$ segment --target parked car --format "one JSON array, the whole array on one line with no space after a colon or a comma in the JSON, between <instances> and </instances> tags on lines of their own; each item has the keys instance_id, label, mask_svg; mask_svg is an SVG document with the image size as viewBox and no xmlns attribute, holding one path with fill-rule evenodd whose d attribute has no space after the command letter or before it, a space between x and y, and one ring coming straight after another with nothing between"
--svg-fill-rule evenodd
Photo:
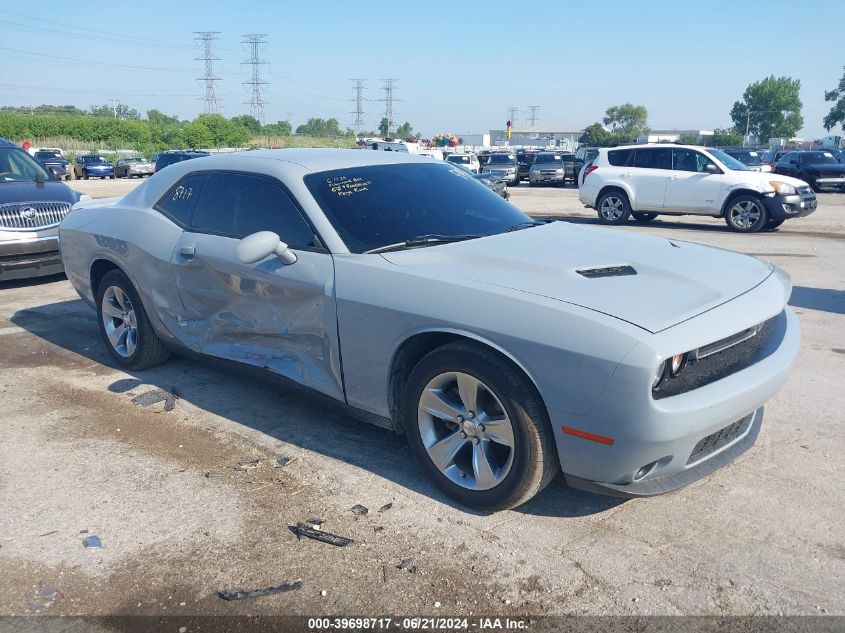
<instances>
[{"instance_id":1,"label":"parked car","mask_svg":"<svg viewBox=\"0 0 845 633\"><path fill-rule=\"evenodd\" d=\"M575 164L574 171L576 174L580 174L585 164L590 163L598 153L598 148L592 147L581 147L576 150L575 157Z\"/></svg>"},{"instance_id":2,"label":"parked car","mask_svg":"<svg viewBox=\"0 0 845 633\"><path fill-rule=\"evenodd\" d=\"M837 160L832 151L795 151L785 154L775 166L775 173L793 177L805 181L815 190L826 188L834 188L845 191L845 165Z\"/></svg>"},{"instance_id":3,"label":"parked car","mask_svg":"<svg viewBox=\"0 0 845 633\"><path fill-rule=\"evenodd\" d=\"M155 173L170 165L184 161L206 156L209 156L208 152L193 150L189 151L175 150L167 150L156 155L155 166Z\"/></svg>"},{"instance_id":4,"label":"parked car","mask_svg":"<svg viewBox=\"0 0 845 633\"><path fill-rule=\"evenodd\" d=\"M761 156L761 161L765 164L769 165L772 171L774 171L775 166L780 159L787 153L793 150L781 150L771 149L764 152Z\"/></svg>"},{"instance_id":5,"label":"parked car","mask_svg":"<svg viewBox=\"0 0 845 633\"><path fill-rule=\"evenodd\" d=\"M62 273L63 268L59 253L57 228L61 220L82 196L62 182L46 167L17 145L4 139L0 139L0 283L9 280Z\"/></svg>"},{"instance_id":6,"label":"parked car","mask_svg":"<svg viewBox=\"0 0 845 633\"><path fill-rule=\"evenodd\" d=\"M584 173L579 195L581 202L597 211L602 224L623 224L631 214L637 221L648 222L660 214L675 215L693 214L724 218L729 228L739 232L752 232L776 228L786 220L804 216L813 212L817 205L816 195L806 182L786 176L750 171L748 167L720 150L694 146L638 145L601 150Z\"/></svg>"},{"instance_id":7,"label":"parked car","mask_svg":"<svg viewBox=\"0 0 845 633\"><path fill-rule=\"evenodd\" d=\"M96 154L89 154L87 155L77 155L75 159L73 169L75 178L80 179L87 179L94 177L105 179L114 178L114 166L103 156Z\"/></svg>"},{"instance_id":8,"label":"parked car","mask_svg":"<svg viewBox=\"0 0 845 633\"><path fill-rule=\"evenodd\" d=\"M772 166L762 160L762 151L740 148L742 149L724 148L722 151L732 157L746 165L751 171L766 172L772 172Z\"/></svg>"},{"instance_id":9,"label":"parked car","mask_svg":"<svg viewBox=\"0 0 845 633\"><path fill-rule=\"evenodd\" d=\"M533 186L541 184L552 184L565 185L567 180L574 177L572 171L574 166L572 162L567 163L568 165L569 175L567 175L567 168L564 163L560 153L548 152L540 152L535 155L529 171L529 186Z\"/></svg>"},{"instance_id":10,"label":"parked car","mask_svg":"<svg viewBox=\"0 0 845 633\"><path fill-rule=\"evenodd\" d=\"M60 180L67 180L71 178L69 163L62 155L52 150L36 150L33 157L46 167Z\"/></svg>"},{"instance_id":11,"label":"parked car","mask_svg":"<svg viewBox=\"0 0 845 633\"><path fill-rule=\"evenodd\" d=\"M483 174L476 173L464 165L457 163L451 163L456 167L480 182L498 195L507 200L510 196L506 182L494 174L487 173Z\"/></svg>"},{"instance_id":12,"label":"parked car","mask_svg":"<svg viewBox=\"0 0 845 633\"><path fill-rule=\"evenodd\" d=\"M477 157L474 153L453 153L446 156L446 161L452 163L459 164L466 167L476 173L480 173L480 164Z\"/></svg>"},{"instance_id":13,"label":"parked car","mask_svg":"<svg viewBox=\"0 0 845 633\"><path fill-rule=\"evenodd\" d=\"M562 467L569 485L616 496L648 496L672 490L711 473L754 445L762 423L763 406L786 380L800 344L799 322L786 303L791 289L787 274L769 263L741 254L691 243L558 222L538 223L469 178L456 177L456 167L403 153L292 149L217 156L183 162L142 183L123 199L76 206L60 225L61 251L69 279L82 299L96 309L101 338L115 363L134 372L164 363L172 347L245 364L266 375L294 381L359 412L370 421L405 435L412 450L436 485L464 505L489 510L513 507L531 499Z\"/></svg>"},{"instance_id":14,"label":"parked car","mask_svg":"<svg viewBox=\"0 0 845 633\"><path fill-rule=\"evenodd\" d=\"M492 150L482 150L477 153L477 157L479 161L480 166L482 167L488 162L490 157L493 154Z\"/></svg>"},{"instance_id":15,"label":"parked car","mask_svg":"<svg viewBox=\"0 0 845 633\"><path fill-rule=\"evenodd\" d=\"M519 184L518 167L515 154L511 152L496 152L491 154L487 163L482 166L482 173L488 173L493 174L506 181L509 186L516 186Z\"/></svg>"},{"instance_id":16,"label":"parked car","mask_svg":"<svg viewBox=\"0 0 845 633\"><path fill-rule=\"evenodd\" d=\"M141 157L130 157L132 158L119 159L115 166L115 177L120 178L126 177L127 178L150 176L155 172L155 164Z\"/></svg>"},{"instance_id":17,"label":"parked car","mask_svg":"<svg viewBox=\"0 0 845 633\"><path fill-rule=\"evenodd\" d=\"M520 181L528 179L531 166L538 151L529 149L525 149L516 151L516 155L518 166L518 173Z\"/></svg>"}]
</instances>

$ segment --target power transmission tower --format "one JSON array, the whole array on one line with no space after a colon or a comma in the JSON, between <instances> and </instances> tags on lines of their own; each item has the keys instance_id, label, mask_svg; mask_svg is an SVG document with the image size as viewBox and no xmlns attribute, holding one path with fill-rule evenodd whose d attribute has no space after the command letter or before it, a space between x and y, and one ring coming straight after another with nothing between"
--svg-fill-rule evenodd
<instances>
[{"instance_id":1,"label":"power transmission tower","mask_svg":"<svg viewBox=\"0 0 845 633\"><path fill-rule=\"evenodd\" d=\"M269 83L262 80L260 76L260 67L267 62L259 58L259 54L266 46L267 42L266 38L268 34L245 34L241 36L245 38L241 43L245 46L250 54L250 58L243 63L251 66L250 80L242 82L244 86L251 90L251 96L248 102L252 116L264 126L264 108L265 102L262 93L262 88Z\"/></svg>"},{"instance_id":2,"label":"power transmission tower","mask_svg":"<svg viewBox=\"0 0 845 633\"><path fill-rule=\"evenodd\" d=\"M511 121L512 127L516 127L516 114L518 111L518 107L514 106L510 106L508 109L509 115L508 120Z\"/></svg>"},{"instance_id":3,"label":"power transmission tower","mask_svg":"<svg viewBox=\"0 0 845 633\"><path fill-rule=\"evenodd\" d=\"M398 79L391 78L387 79L381 79L384 83L385 98L382 100L385 104L385 116L387 120L387 136L392 137L394 130L394 118L393 103L400 100L394 98L394 84L400 80Z\"/></svg>"},{"instance_id":4,"label":"power transmission tower","mask_svg":"<svg viewBox=\"0 0 845 633\"><path fill-rule=\"evenodd\" d=\"M527 107L530 111L529 119L531 127L535 126L536 121L537 117L536 118L536 113L540 106L533 105Z\"/></svg>"},{"instance_id":5,"label":"power transmission tower","mask_svg":"<svg viewBox=\"0 0 845 633\"><path fill-rule=\"evenodd\" d=\"M205 102L204 112L209 114L214 113L218 113L221 109L218 103L218 99L215 94L215 82L221 79L214 75L213 66L213 62L221 59L214 56L213 50L215 43L219 38L219 32L211 31L202 31L200 32L194 32L195 36L195 41L203 47L203 55L194 60L204 62L204 75L196 80L204 84L205 90L204 102Z\"/></svg>"},{"instance_id":6,"label":"power transmission tower","mask_svg":"<svg viewBox=\"0 0 845 633\"><path fill-rule=\"evenodd\" d=\"M364 116L366 114L363 110L363 100L364 102L363 92L365 89L363 79L358 78L349 80L354 82L354 88L356 95L353 100L356 105L356 109L354 113L355 117L353 125L353 129L358 133L363 132L365 127Z\"/></svg>"}]
</instances>

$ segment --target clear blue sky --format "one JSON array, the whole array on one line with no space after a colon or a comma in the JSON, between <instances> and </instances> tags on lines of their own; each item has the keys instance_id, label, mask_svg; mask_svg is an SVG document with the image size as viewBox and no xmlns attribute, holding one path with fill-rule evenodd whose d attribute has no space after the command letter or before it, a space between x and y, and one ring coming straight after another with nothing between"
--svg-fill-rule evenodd
<instances>
[{"instance_id":1,"label":"clear blue sky","mask_svg":"<svg viewBox=\"0 0 845 633\"><path fill-rule=\"evenodd\" d=\"M203 90L194 79L202 74L192 31L220 31L217 91L227 116L249 112L248 93L240 83L247 78L241 33L266 33L267 122L283 119L291 111L295 126L309 116L336 117L343 126L352 124L352 77L367 78L367 122L377 121L383 114L381 78L398 77L395 121L409 121L426 136L442 131L479 132L503 126L509 105L522 109L516 118L525 120L528 105L539 105L538 123L582 127L600 119L606 107L628 101L647 106L651 128L711 128L731 125L728 112L748 84L772 74L800 78L805 124L802 136L825 136L821 121L829 106L823 92L836 86L845 66L842 28L845 6L841 0L811 0L798 3L778 0L637 1L569 2L559 0L460 2L455 0L298 2L135 0L99 3L73 2L3 3L0 15L0 105L73 104L82 107L118 100L141 111L153 107L189 119L201 111ZM14 52L8 49L55 56L63 59Z\"/></svg>"}]
</instances>

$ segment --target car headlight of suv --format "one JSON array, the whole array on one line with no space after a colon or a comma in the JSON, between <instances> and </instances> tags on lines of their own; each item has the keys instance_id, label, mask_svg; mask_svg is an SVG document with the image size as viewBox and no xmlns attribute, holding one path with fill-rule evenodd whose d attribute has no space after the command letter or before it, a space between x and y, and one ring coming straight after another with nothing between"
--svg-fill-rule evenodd
<instances>
[{"instance_id":1,"label":"car headlight of suv","mask_svg":"<svg viewBox=\"0 0 845 633\"><path fill-rule=\"evenodd\" d=\"M769 183L777 194L784 195L793 195L797 193L796 188L793 186L787 183L779 181L770 181Z\"/></svg>"}]
</instances>

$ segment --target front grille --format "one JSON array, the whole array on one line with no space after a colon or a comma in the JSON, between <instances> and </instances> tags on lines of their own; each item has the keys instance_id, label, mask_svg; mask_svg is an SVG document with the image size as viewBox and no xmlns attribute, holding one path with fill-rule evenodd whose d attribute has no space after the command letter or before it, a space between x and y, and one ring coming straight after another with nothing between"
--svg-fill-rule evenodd
<instances>
[{"instance_id":1,"label":"front grille","mask_svg":"<svg viewBox=\"0 0 845 633\"><path fill-rule=\"evenodd\" d=\"M652 391L653 398L657 400L685 393L712 383L745 369L769 356L777 350L784 338L786 331L786 315L785 311L759 325L755 334L745 339L748 329L730 337L703 347L698 350L709 353L702 358L690 360L677 377L667 379L656 389ZM732 344L732 339L740 341ZM731 345L724 347L726 343Z\"/></svg>"},{"instance_id":2,"label":"front grille","mask_svg":"<svg viewBox=\"0 0 845 633\"><path fill-rule=\"evenodd\" d=\"M70 210L71 206L68 202L34 202L30 203L16 203L0 205L0 229L23 230L38 230L57 226Z\"/></svg>"},{"instance_id":3,"label":"front grille","mask_svg":"<svg viewBox=\"0 0 845 633\"><path fill-rule=\"evenodd\" d=\"M747 430L753 418L753 413L738 421L720 430L701 439L695 446L686 463L688 465L697 462L727 445L743 435Z\"/></svg>"},{"instance_id":4,"label":"front grille","mask_svg":"<svg viewBox=\"0 0 845 633\"><path fill-rule=\"evenodd\" d=\"M60 255L58 250L54 250L36 253L32 253L8 255L0 255L0 264L37 262L55 259L59 259Z\"/></svg>"}]
</instances>

